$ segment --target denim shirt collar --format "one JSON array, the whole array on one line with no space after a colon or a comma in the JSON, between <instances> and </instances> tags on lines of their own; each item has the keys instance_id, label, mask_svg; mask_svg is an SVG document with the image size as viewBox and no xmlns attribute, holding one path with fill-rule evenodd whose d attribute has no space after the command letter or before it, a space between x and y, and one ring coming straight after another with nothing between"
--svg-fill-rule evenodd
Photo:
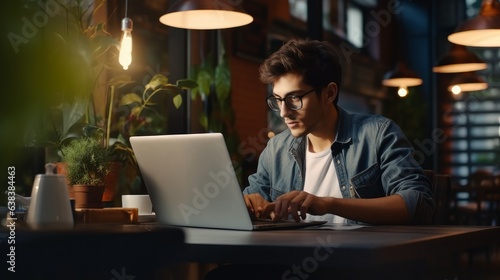
<instances>
[{"instance_id":1,"label":"denim shirt collar","mask_svg":"<svg viewBox=\"0 0 500 280\"><path fill-rule=\"evenodd\" d=\"M337 142L341 144L346 144L350 142L352 138L352 124L353 122L351 114L350 114L340 107L337 106L338 112L338 125L337 138L335 142Z\"/></svg>"}]
</instances>

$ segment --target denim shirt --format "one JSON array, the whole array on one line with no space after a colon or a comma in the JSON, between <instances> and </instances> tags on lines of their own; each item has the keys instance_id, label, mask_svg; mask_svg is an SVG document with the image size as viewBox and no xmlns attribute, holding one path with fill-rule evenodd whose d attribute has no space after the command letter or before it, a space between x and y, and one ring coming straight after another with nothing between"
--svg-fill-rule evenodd
<instances>
[{"instance_id":1,"label":"denim shirt","mask_svg":"<svg viewBox=\"0 0 500 280\"><path fill-rule=\"evenodd\" d=\"M431 223L434 206L432 197L431 182L413 157L414 149L398 126L392 121L382 116L374 115L351 114L338 107L339 114L337 138L331 147L332 155L343 198L374 198L398 194L404 199L412 223ZM249 185L243 190L243 194L260 193L267 201L273 201L279 196L294 190L304 190L306 136L297 138L293 137L288 129L269 140L266 147L260 155L256 173L249 176Z\"/></svg>"}]
</instances>

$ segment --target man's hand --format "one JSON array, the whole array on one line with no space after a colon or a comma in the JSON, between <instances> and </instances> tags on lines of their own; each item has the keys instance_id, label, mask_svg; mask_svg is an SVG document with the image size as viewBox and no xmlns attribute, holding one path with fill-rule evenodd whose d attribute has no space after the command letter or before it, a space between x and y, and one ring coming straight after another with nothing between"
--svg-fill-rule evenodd
<instances>
[{"instance_id":1,"label":"man's hand","mask_svg":"<svg viewBox=\"0 0 500 280\"><path fill-rule=\"evenodd\" d=\"M296 222L306 219L306 212L315 215L323 215L327 213L328 207L326 201L321 198L303 191L295 190L278 197L275 202L269 203L261 215L264 218L268 217L272 212L274 215L273 220L287 219L290 213Z\"/></svg>"},{"instance_id":2,"label":"man's hand","mask_svg":"<svg viewBox=\"0 0 500 280\"><path fill-rule=\"evenodd\" d=\"M269 212L264 218L262 215L263 211L267 208L267 206L271 203L266 200L259 194L258 193L254 193L252 194L248 194L244 195L244 198L247 209L250 214L252 219L254 220L256 219L265 218L271 214L271 217L275 215Z\"/></svg>"}]
</instances>

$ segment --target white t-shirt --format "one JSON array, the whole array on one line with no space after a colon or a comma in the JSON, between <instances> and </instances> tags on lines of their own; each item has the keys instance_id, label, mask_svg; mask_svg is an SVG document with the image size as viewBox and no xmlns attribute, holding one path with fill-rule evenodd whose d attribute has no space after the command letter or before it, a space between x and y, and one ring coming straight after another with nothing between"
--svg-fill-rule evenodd
<instances>
[{"instance_id":1,"label":"white t-shirt","mask_svg":"<svg viewBox=\"0 0 500 280\"><path fill-rule=\"evenodd\" d=\"M320 197L333 197L342 198L339 183L330 148L316 153L310 152L308 148L306 148L306 157L305 162L306 166L304 191ZM340 216L329 214L318 216L307 214L306 220L325 220L332 223L347 223L346 219ZM309 147L309 140L307 139L306 147Z\"/></svg>"}]
</instances>

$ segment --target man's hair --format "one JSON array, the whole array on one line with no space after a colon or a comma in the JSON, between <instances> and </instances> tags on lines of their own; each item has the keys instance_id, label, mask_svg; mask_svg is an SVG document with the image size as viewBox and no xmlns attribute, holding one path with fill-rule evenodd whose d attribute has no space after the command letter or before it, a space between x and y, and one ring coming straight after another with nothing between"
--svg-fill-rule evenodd
<instances>
[{"instance_id":1,"label":"man's hair","mask_svg":"<svg viewBox=\"0 0 500 280\"><path fill-rule=\"evenodd\" d=\"M332 82L337 84L339 90L342 78L342 70L339 59L334 48L328 42L305 39L291 39L285 43L282 47L266 59L260 67L260 80L264 83L269 84L273 83L279 78L288 73L294 73L302 75L304 83L318 89L325 87ZM338 100L338 93L334 103L335 105Z\"/></svg>"}]
</instances>

